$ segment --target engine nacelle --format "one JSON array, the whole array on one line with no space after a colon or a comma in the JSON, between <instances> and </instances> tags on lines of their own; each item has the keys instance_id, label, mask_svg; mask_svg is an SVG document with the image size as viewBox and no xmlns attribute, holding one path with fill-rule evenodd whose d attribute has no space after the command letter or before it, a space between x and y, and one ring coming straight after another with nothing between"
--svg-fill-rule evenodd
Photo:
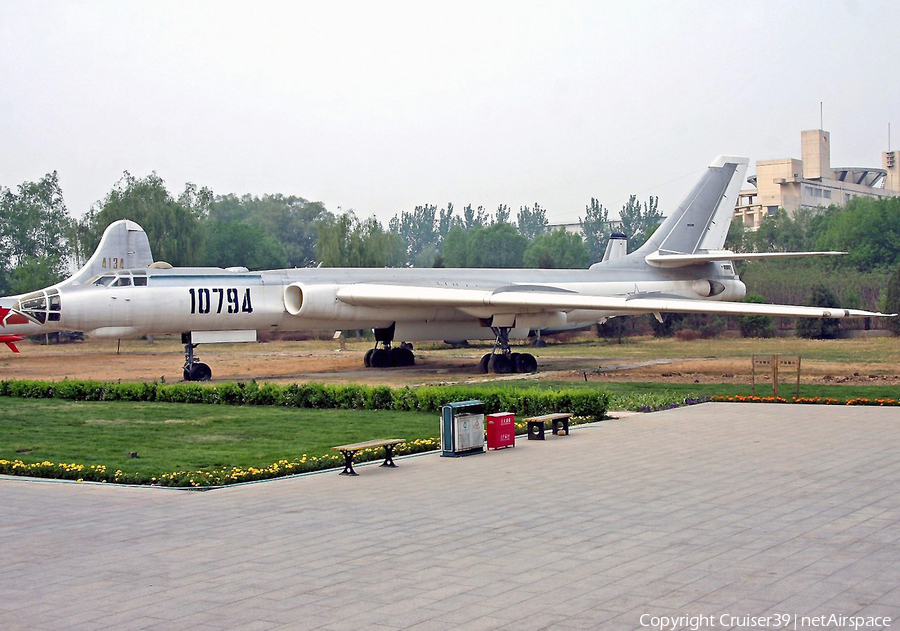
<instances>
[{"instance_id":1,"label":"engine nacelle","mask_svg":"<svg viewBox=\"0 0 900 631\"><path fill-rule=\"evenodd\" d=\"M746 294L746 287L744 283L737 279L722 278L718 280L704 279L693 280L691 288L694 293L702 297L716 297L717 300L730 301L734 301L741 300Z\"/></svg>"},{"instance_id":2,"label":"engine nacelle","mask_svg":"<svg viewBox=\"0 0 900 631\"><path fill-rule=\"evenodd\" d=\"M693 292L702 297L708 297L718 295L725 291L725 285L718 281L703 279L693 280L692 287Z\"/></svg>"},{"instance_id":3,"label":"engine nacelle","mask_svg":"<svg viewBox=\"0 0 900 631\"><path fill-rule=\"evenodd\" d=\"M290 315L313 319L336 319L347 306L339 301L337 297L338 286L333 284L309 285L301 283L294 283L285 287L283 300L285 308Z\"/></svg>"}]
</instances>

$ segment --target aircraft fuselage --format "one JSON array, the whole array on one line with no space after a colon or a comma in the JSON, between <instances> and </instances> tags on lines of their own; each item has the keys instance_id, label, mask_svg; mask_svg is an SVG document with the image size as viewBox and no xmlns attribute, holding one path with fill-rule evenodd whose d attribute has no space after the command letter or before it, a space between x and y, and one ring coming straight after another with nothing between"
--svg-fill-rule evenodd
<instances>
[{"instance_id":1,"label":"aircraft fuselage","mask_svg":"<svg viewBox=\"0 0 900 631\"><path fill-rule=\"evenodd\" d=\"M726 301L741 298L745 288L728 263L706 263L689 271L682 267L677 273L660 270L648 271L610 264L614 269L575 270L437 269L308 268L258 272L203 268L116 270L84 283L20 296L14 308L31 319L28 333L61 330L83 331L95 336L117 338L136 335L225 330L282 331L386 328L395 323L397 340L441 339L444 334L455 339L492 339L491 320L497 310L436 307L374 307L351 305L338 298L339 289L358 283L408 285L414 293L424 284L440 288L495 290L502 288L553 290L589 295L622 296L663 292L668 296L707 297L697 292L697 282L715 281L725 288L712 298ZM616 313L587 310L547 313L546 309L519 309L509 315L515 318L510 337L524 337L534 328L591 324ZM13 326L8 333L18 333Z\"/></svg>"}]
</instances>

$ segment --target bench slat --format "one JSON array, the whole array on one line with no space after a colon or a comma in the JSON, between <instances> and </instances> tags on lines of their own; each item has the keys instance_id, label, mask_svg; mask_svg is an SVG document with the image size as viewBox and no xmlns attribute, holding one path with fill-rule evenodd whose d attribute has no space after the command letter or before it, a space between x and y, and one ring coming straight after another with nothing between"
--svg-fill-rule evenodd
<instances>
[{"instance_id":1,"label":"bench slat","mask_svg":"<svg viewBox=\"0 0 900 631\"><path fill-rule=\"evenodd\" d=\"M551 414L547 414L528 418L524 419L525 422L534 421L551 421L557 419L565 418L569 418L573 415L570 413L555 413Z\"/></svg>"},{"instance_id":2,"label":"bench slat","mask_svg":"<svg viewBox=\"0 0 900 631\"><path fill-rule=\"evenodd\" d=\"M405 439L380 439L333 447L332 448L333 450L344 451L354 451L374 447L399 444L405 442Z\"/></svg>"}]
</instances>

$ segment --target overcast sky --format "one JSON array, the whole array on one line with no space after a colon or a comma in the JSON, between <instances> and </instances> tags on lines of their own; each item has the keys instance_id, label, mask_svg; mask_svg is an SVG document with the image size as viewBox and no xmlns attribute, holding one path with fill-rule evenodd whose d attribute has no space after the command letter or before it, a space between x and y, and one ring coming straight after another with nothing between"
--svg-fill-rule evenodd
<instances>
[{"instance_id":1,"label":"overcast sky","mask_svg":"<svg viewBox=\"0 0 900 631\"><path fill-rule=\"evenodd\" d=\"M592 196L616 213L630 194L659 195L663 213L678 203L704 167L720 154L743 155L753 160L800 156L800 130L818 128L824 101L824 126L832 135L832 166L880 166L892 122L895 149L900 143L900 1L539 2L192 2L51 2L0 0L0 184L11 188L57 170L70 214L79 216L104 197L125 170L141 178L155 170L176 197L188 180L220 194L292 194L384 221L419 204L483 205L492 213L499 204L544 206L551 222L577 221Z\"/></svg>"}]
</instances>

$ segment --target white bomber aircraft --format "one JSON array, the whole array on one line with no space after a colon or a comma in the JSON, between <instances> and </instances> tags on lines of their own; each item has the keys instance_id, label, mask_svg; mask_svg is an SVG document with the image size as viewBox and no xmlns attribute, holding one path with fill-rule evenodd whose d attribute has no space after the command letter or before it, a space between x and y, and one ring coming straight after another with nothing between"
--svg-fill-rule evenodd
<instances>
[{"instance_id":1,"label":"white bomber aircraft","mask_svg":"<svg viewBox=\"0 0 900 631\"><path fill-rule=\"evenodd\" d=\"M735 272L731 260L838 254L834 252L761 253L739 254L722 249L748 162L746 158L718 157L685 198L640 249L627 255L624 239L611 238L604 259L587 269L548 270L524 269L314 268L250 271L245 268L176 268L152 261L148 240L141 226L121 219L107 227L96 252L84 267L68 280L37 292L0 299L0 340L12 347L24 335L65 330L81 331L93 336L115 338L147 334L181 333L185 349L184 380L209 380L212 370L193 355L197 343L256 341L258 331L374 329L376 344L365 356L366 367L412 366L415 357L407 344L391 346L395 341L495 339L494 349L481 359L481 370L499 373L536 371L538 362L531 354L512 352L509 340L525 338L533 329L561 329L585 326L617 316L650 313L660 319L667 312L837 318L886 316L870 311L736 302L747 290Z\"/></svg>"}]
</instances>

